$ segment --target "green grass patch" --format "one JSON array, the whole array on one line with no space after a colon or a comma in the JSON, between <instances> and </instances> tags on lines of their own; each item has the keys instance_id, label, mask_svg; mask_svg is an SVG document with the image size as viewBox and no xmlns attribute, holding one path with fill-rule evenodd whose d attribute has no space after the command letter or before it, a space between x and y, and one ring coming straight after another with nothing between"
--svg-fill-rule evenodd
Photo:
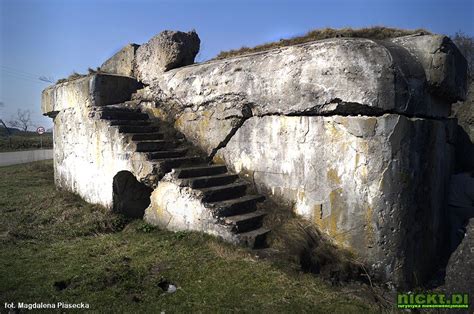
<instances>
[{"instance_id":1,"label":"green grass patch","mask_svg":"<svg viewBox=\"0 0 474 314\"><path fill-rule=\"evenodd\" d=\"M259 258L251 251L229 245L213 237L193 232L168 232L149 225L140 220L128 221L99 206L87 204L74 194L56 190L53 178L52 161L45 161L28 164L0 168L0 303L3 309L3 302L88 303L91 310L98 312L226 312L234 311L255 312L316 312L324 313L375 312L379 310L367 295L359 296L341 286L335 287L313 275L288 269L269 260ZM165 293L159 285L166 280L179 287L173 294Z\"/></svg>"},{"instance_id":2,"label":"green grass patch","mask_svg":"<svg viewBox=\"0 0 474 314\"><path fill-rule=\"evenodd\" d=\"M424 29L408 30L378 26L374 27L356 29L348 28L337 29L327 28L313 30L302 36L298 36L287 39L282 39L279 41L267 43L253 47L242 47L238 49L220 52L215 59L223 59L240 55L264 51L276 48L301 44L313 41L339 37L360 38L365 38L369 39L380 40L415 34L420 33L429 34L431 33Z\"/></svg>"}]
</instances>

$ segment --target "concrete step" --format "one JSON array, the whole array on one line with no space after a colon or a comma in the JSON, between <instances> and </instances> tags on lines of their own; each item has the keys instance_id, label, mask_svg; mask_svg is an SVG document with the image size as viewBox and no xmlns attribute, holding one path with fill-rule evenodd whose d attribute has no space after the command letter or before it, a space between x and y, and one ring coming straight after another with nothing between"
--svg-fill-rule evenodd
<instances>
[{"instance_id":1,"label":"concrete step","mask_svg":"<svg viewBox=\"0 0 474 314\"><path fill-rule=\"evenodd\" d=\"M218 186L212 187L199 189L203 196L203 202L207 203L208 202L214 202L221 201L238 198L244 196L247 188L247 183L243 182L235 182L225 185Z\"/></svg>"},{"instance_id":2,"label":"concrete step","mask_svg":"<svg viewBox=\"0 0 474 314\"><path fill-rule=\"evenodd\" d=\"M150 125L152 121L140 119L142 120L109 120L110 125L113 126L121 126L119 125L128 126L141 126Z\"/></svg>"},{"instance_id":3,"label":"concrete step","mask_svg":"<svg viewBox=\"0 0 474 314\"><path fill-rule=\"evenodd\" d=\"M262 227L259 228L251 231L250 231L238 234L239 239L241 244L251 248L254 249L265 248L267 245L266 240L267 236L270 231L269 229Z\"/></svg>"},{"instance_id":4,"label":"concrete step","mask_svg":"<svg viewBox=\"0 0 474 314\"><path fill-rule=\"evenodd\" d=\"M169 150L170 148L174 148L180 144L178 143L173 141L163 140L158 140L154 141L139 141L135 142L136 146L136 151L139 152L152 152Z\"/></svg>"},{"instance_id":5,"label":"concrete step","mask_svg":"<svg viewBox=\"0 0 474 314\"><path fill-rule=\"evenodd\" d=\"M112 110L109 109L105 110L98 110L99 118L106 120L146 120L150 118L147 114L135 111L123 110Z\"/></svg>"},{"instance_id":6,"label":"concrete step","mask_svg":"<svg viewBox=\"0 0 474 314\"><path fill-rule=\"evenodd\" d=\"M156 151L148 153L147 155L150 160L158 159L171 158L182 157L186 155L188 149L186 148L182 148L180 149L173 149L160 151Z\"/></svg>"},{"instance_id":7,"label":"concrete step","mask_svg":"<svg viewBox=\"0 0 474 314\"><path fill-rule=\"evenodd\" d=\"M153 133L159 131L159 127L155 126L136 126L124 125L120 125L122 126L118 126L119 132L122 133Z\"/></svg>"},{"instance_id":8,"label":"concrete step","mask_svg":"<svg viewBox=\"0 0 474 314\"><path fill-rule=\"evenodd\" d=\"M195 164L200 164L205 162L205 161L202 157L198 156L183 156L185 157L167 158L159 159L155 159L151 161L154 164L159 164L161 168L162 169L166 172L170 172L173 168L183 166L187 166Z\"/></svg>"},{"instance_id":9,"label":"concrete step","mask_svg":"<svg viewBox=\"0 0 474 314\"><path fill-rule=\"evenodd\" d=\"M130 136L132 141L136 141L153 140L161 140L164 138L164 134L162 133L154 132L156 133L129 133Z\"/></svg>"},{"instance_id":10,"label":"concrete step","mask_svg":"<svg viewBox=\"0 0 474 314\"><path fill-rule=\"evenodd\" d=\"M173 174L175 177L180 179L196 177L208 176L226 173L227 169L225 165L204 165L202 166L198 166L185 168L181 168L173 169Z\"/></svg>"},{"instance_id":11,"label":"concrete step","mask_svg":"<svg viewBox=\"0 0 474 314\"><path fill-rule=\"evenodd\" d=\"M239 215L231 216L224 218L224 224L232 226L232 231L236 233L241 233L246 232L260 228L262 226L263 220L266 214L262 211L258 211L251 212L244 214Z\"/></svg>"},{"instance_id":12,"label":"concrete step","mask_svg":"<svg viewBox=\"0 0 474 314\"><path fill-rule=\"evenodd\" d=\"M194 177L190 178L182 179L178 179L182 186L188 186L192 188L197 188L195 189L211 187L228 184L232 183L238 179L238 175L234 174L223 173L225 174L219 174L211 176Z\"/></svg>"},{"instance_id":13,"label":"concrete step","mask_svg":"<svg viewBox=\"0 0 474 314\"><path fill-rule=\"evenodd\" d=\"M114 112L120 111L121 112L136 112L141 113L140 109L131 107L126 105L127 102L123 102L123 103L114 104L110 105L106 105L97 107L95 108L101 111Z\"/></svg>"},{"instance_id":14,"label":"concrete step","mask_svg":"<svg viewBox=\"0 0 474 314\"><path fill-rule=\"evenodd\" d=\"M216 215L221 217L232 216L243 214L254 211L258 202L263 202L265 199L265 197L261 195L245 195L239 198L229 200L216 202L209 202L204 205L210 209L217 214Z\"/></svg>"}]
</instances>

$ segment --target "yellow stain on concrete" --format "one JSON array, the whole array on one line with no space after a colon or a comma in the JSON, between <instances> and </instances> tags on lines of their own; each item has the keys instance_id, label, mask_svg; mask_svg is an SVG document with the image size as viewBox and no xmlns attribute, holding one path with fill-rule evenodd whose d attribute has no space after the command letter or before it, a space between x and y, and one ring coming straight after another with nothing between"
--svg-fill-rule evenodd
<instances>
[{"instance_id":1,"label":"yellow stain on concrete","mask_svg":"<svg viewBox=\"0 0 474 314\"><path fill-rule=\"evenodd\" d=\"M327 177L328 181L332 184L338 185L341 184L341 180L336 169L332 168L330 169L329 169L327 173Z\"/></svg>"},{"instance_id":2,"label":"yellow stain on concrete","mask_svg":"<svg viewBox=\"0 0 474 314\"><path fill-rule=\"evenodd\" d=\"M365 235L366 239L366 245L369 246L373 246L374 244L375 237L373 223L373 208L370 206L368 206L365 215L366 231Z\"/></svg>"},{"instance_id":3,"label":"yellow stain on concrete","mask_svg":"<svg viewBox=\"0 0 474 314\"><path fill-rule=\"evenodd\" d=\"M321 204L317 204L313 206L312 211L313 216L313 221L321 230L323 226L322 223L322 215L323 205Z\"/></svg>"},{"instance_id":4,"label":"yellow stain on concrete","mask_svg":"<svg viewBox=\"0 0 474 314\"><path fill-rule=\"evenodd\" d=\"M164 110L160 108L150 108L148 111L153 117L158 118L164 120L166 120L167 115L166 114Z\"/></svg>"},{"instance_id":5,"label":"yellow stain on concrete","mask_svg":"<svg viewBox=\"0 0 474 314\"><path fill-rule=\"evenodd\" d=\"M219 155L215 155L213 158L213 162L217 164L225 164L225 160Z\"/></svg>"},{"instance_id":6,"label":"yellow stain on concrete","mask_svg":"<svg viewBox=\"0 0 474 314\"><path fill-rule=\"evenodd\" d=\"M298 200L302 202L304 201L305 195L305 191L303 190L298 190L297 195Z\"/></svg>"},{"instance_id":7,"label":"yellow stain on concrete","mask_svg":"<svg viewBox=\"0 0 474 314\"><path fill-rule=\"evenodd\" d=\"M177 129L182 130L185 124L185 121L189 119L189 115L185 113L181 115L176 119L174 124Z\"/></svg>"},{"instance_id":8,"label":"yellow stain on concrete","mask_svg":"<svg viewBox=\"0 0 474 314\"><path fill-rule=\"evenodd\" d=\"M329 123L325 123L325 130L331 140L332 141L336 142L340 140L344 135L341 131L337 129L337 128L333 122L327 122Z\"/></svg>"},{"instance_id":9,"label":"yellow stain on concrete","mask_svg":"<svg viewBox=\"0 0 474 314\"><path fill-rule=\"evenodd\" d=\"M313 213L315 221L321 230L327 232L332 239L337 243L346 247L348 243L347 233L341 232L338 226L339 222L342 218L346 209L346 205L341 196L342 196L343 190L339 188L332 191L329 196L331 209L331 212L329 216L321 218L321 212L323 209L321 204L315 205L313 208Z\"/></svg>"}]
</instances>

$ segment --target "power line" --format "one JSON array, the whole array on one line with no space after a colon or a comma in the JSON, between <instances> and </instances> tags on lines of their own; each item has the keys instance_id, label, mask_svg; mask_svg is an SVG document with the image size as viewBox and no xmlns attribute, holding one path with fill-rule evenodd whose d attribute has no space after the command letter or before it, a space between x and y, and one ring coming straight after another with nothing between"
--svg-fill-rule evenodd
<instances>
[{"instance_id":1,"label":"power line","mask_svg":"<svg viewBox=\"0 0 474 314\"><path fill-rule=\"evenodd\" d=\"M8 72L3 72L13 78L14 78L26 81L37 83L49 83L44 81L38 79L34 79L26 76L23 76L16 74Z\"/></svg>"},{"instance_id":2,"label":"power line","mask_svg":"<svg viewBox=\"0 0 474 314\"><path fill-rule=\"evenodd\" d=\"M46 83L53 83L49 81L47 81L52 79L44 76L36 76L33 74L18 70L14 70L7 68L9 67L1 66L3 68L1 69L3 73L9 75L18 79L20 79L37 82Z\"/></svg>"},{"instance_id":3,"label":"power line","mask_svg":"<svg viewBox=\"0 0 474 314\"><path fill-rule=\"evenodd\" d=\"M17 69L7 66L2 65L1 67L5 69L6 70L12 71L14 72L18 72L28 76L30 76L37 79L38 78L42 76L43 75L38 75L33 73L24 71L19 69Z\"/></svg>"}]
</instances>

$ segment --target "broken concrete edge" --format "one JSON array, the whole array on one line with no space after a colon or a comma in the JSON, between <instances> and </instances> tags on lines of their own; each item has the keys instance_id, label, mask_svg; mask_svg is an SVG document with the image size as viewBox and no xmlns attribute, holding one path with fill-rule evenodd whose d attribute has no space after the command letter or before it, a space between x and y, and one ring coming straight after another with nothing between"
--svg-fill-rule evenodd
<instances>
[{"instance_id":1,"label":"broken concrete edge","mask_svg":"<svg viewBox=\"0 0 474 314\"><path fill-rule=\"evenodd\" d=\"M100 66L100 70L106 73L116 74L125 76L136 77L143 83L147 83L155 77L166 71L194 63L194 59L198 52L200 47L200 38L194 30L187 32L165 30L153 37L148 42L141 44L128 44L108 59Z\"/></svg>"},{"instance_id":2,"label":"broken concrete edge","mask_svg":"<svg viewBox=\"0 0 474 314\"><path fill-rule=\"evenodd\" d=\"M411 35L392 39L389 41L401 46L410 52L422 65L425 71L426 78L432 93L448 100L452 103L466 99L467 91L467 61L457 47L448 36L443 35L415 36Z\"/></svg>"},{"instance_id":3,"label":"broken concrete edge","mask_svg":"<svg viewBox=\"0 0 474 314\"><path fill-rule=\"evenodd\" d=\"M158 77L163 73L172 69L177 68L194 63L195 58L200 48L200 38L194 30L187 32L165 30L152 38L138 48L135 55L134 72L137 78L143 83L148 84L154 79Z\"/></svg>"},{"instance_id":4,"label":"broken concrete edge","mask_svg":"<svg viewBox=\"0 0 474 314\"><path fill-rule=\"evenodd\" d=\"M272 52L263 52L184 67L166 72L149 85L146 99L154 99L169 119L186 123L190 114L192 120L199 119L199 115L208 114L211 119L225 119L223 114L211 115L217 108L227 116L240 115L239 110L247 105L251 106L252 114L260 116L272 114L291 115L354 115L358 114L371 115L381 115L387 113L394 113L425 118L445 118L449 116L452 99L446 99L432 93L426 78L425 69L415 56L403 47L390 42L378 43L371 40L350 38L346 39L332 39L277 49Z\"/></svg>"},{"instance_id":5,"label":"broken concrete edge","mask_svg":"<svg viewBox=\"0 0 474 314\"><path fill-rule=\"evenodd\" d=\"M240 240L237 234L233 233L230 226L225 225L212 211L204 205L198 192L192 188L180 186L179 182L169 173L160 180L158 185L151 194L151 202L149 206L145 211L144 220L148 223L170 231L196 231L206 233L221 238L230 243L239 244Z\"/></svg>"},{"instance_id":6,"label":"broken concrete edge","mask_svg":"<svg viewBox=\"0 0 474 314\"><path fill-rule=\"evenodd\" d=\"M91 74L85 77L57 84L46 88L42 93L42 97L41 110L44 115L55 116L59 111L74 107L83 107L102 106L120 103L129 100L134 92L142 86L135 78L111 74L96 73L98 74Z\"/></svg>"}]
</instances>

